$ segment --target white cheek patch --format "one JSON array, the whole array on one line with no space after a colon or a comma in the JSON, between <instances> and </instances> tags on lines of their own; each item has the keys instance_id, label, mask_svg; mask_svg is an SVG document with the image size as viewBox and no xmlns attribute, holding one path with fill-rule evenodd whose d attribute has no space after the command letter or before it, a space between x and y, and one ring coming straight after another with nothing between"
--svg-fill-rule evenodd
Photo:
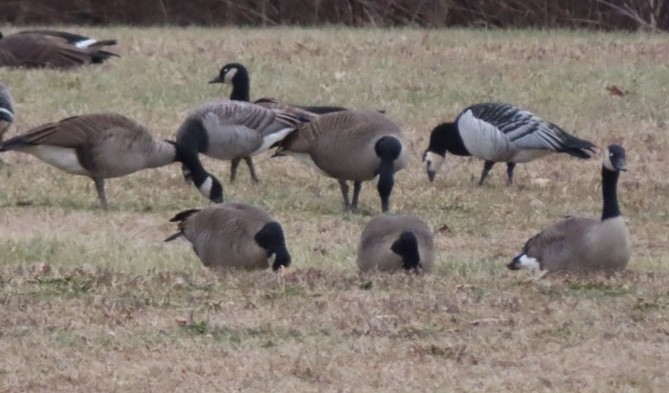
<instances>
[{"instance_id":1,"label":"white cheek patch","mask_svg":"<svg viewBox=\"0 0 669 393\"><path fill-rule=\"evenodd\" d=\"M521 268L524 268L528 269L532 271L536 271L540 270L540 265L536 258L528 257L528 256L524 254L518 259Z\"/></svg>"},{"instance_id":2,"label":"white cheek patch","mask_svg":"<svg viewBox=\"0 0 669 393\"><path fill-rule=\"evenodd\" d=\"M237 68L233 68L229 70L224 74L224 83L228 84L232 84L232 80L238 71L238 69Z\"/></svg>"},{"instance_id":3,"label":"white cheek patch","mask_svg":"<svg viewBox=\"0 0 669 393\"><path fill-rule=\"evenodd\" d=\"M5 113L12 119L13 122L14 115L11 111L5 108L0 107L0 112Z\"/></svg>"},{"instance_id":4,"label":"white cheek patch","mask_svg":"<svg viewBox=\"0 0 669 393\"><path fill-rule=\"evenodd\" d=\"M198 188L202 195L208 198L210 198L213 182L211 176L208 176L205 180Z\"/></svg>"},{"instance_id":5,"label":"white cheek patch","mask_svg":"<svg viewBox=\"0 0 669 393\"><path fill-rule=\"evenodd\" d=\"M611 161L611 154L608 149L607 149L604 154L603 165L605 168L611 171L615 171L616 170Z\"/></svg>"},{"instance_id":6,"label":"white cheek patch","mask_svg":"<svg viewBox=\"0 0 669 393\"><path fill-rule=\"evenodd\" d=\"M276 253L272 253L272 255L268 257L268 264L271 266L273 266L276 259Z\"/></svg>"},{"instance_id":7,"label":"white cheek patch","mask_svg":"<svg viewBox=\"0 0 669 393\"><path fill-rule=\"evenodd\" d=\"M94 39L88 39L86 40L80 41L75 43L75 46L78 48L86 48L96 43L98 41Z\"/></svg>"},{"instance_id":8,"label":"white cheek patch","mask_svg":"<svg viewBox=\"0 0 669 393\"><path fill-rule=\"evenodd\" d=\"M446 158L438 154L433 152L428 151L425 156L424 162L425 162L427 170L437 172L439 171L442 165Z\"/></svg>"}]
</instances>

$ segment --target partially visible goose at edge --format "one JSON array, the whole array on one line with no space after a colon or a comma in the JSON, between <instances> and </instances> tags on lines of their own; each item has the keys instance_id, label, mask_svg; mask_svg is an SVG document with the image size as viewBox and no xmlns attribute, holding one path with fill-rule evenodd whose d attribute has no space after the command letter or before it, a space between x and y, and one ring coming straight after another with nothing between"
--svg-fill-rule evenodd
<instances>
[{"instance_id":1,"label":"partially visible goose at edge","mask_svg":"<svg viewBox=\"0 0 669 393\"><path fill-rule=\"evenodd\" d=\"M191 180L204 196L215 202L223 202L222 187L219 180L205 170L199 160L198 152L219 160L233 160L231 176L234 179L239 159L258 154L268 149L302 124L303 120L291 114L278 110L271 110L248 102L221 100L203 104L192 110L180 127L177 134L177 143L183 148L184 176L187 180ZM247 160L253 180L258 181L252 161Z\"/></svg>"},{"instance_id":2,"label":"partially visible goose at edge","mask_svg":"<svg viewBox=\"0 0 669 393\"><path fill-rule=\"evenodd\" d=\"M0 152L15 151L31 154L43 161L71 174L87 176L94 180L100 203L102 208L108 208L103 179L123 176L139 170L167 165L177 160L177 149L175 143L154 138L147 129L133 120L119 114L109 113L97 113L71 117L52 123L45 124L32 129L22 135L11 138L0 144Z\"/></svg>"},{"instance_id":3,"label":"partially visible goose at edge","mask_svg":"<svg viewBox=\"0 0 669 393\"><path fill-rule=\"evenodd\" d=\"M164 241L168 242L182 236L192 243L194 251L204 265L211 268L223 269L238 268L249 270L258 269L265 269L271 266L274 271L290 266L291 258L287 249L282 228L278 222L262 209L244 203L223 203L199 210L197 209L182 211L169 221L178 223L178 232L172 235Z\"/></svg>"},{"instance_id":4,"label":"partially visible goose at edge","mask_svg":"<svg viewBox=\"0 0 669 393\"><path fill-rule=\"evenodd\" d=\"M352 110L321 115L289 135L277 144L276 156L289 155L329 176L338 180L344 201L345 210L357 211L362 181L371 180L378 176L377 190L381 199L382 211L386 212L389 208L389 198L393 188L395 172L404 168L407 164L408 154L400 128L386 116L377 112ZM353 181L353 189L352 200L348 196L349 187L345 181Z\"/></svg>"},{"instance_id":5,"label":"partially visible goose at edge","mask_svg":"<svg viewBox=\"0 0 669 393\"><path fill-rule=\"evenodd\" d=\"M429 179L433 181L436 173L444 162L446 152L460 156L472 156L485 160L484 167L478 184L482 185L495 162L507 162L508 186L513 183L513 173L516 163L528 162L551 153L565 153L583 159L591 158L596 146L591 142L574 137L556 125L543 120L531 112L509 104L495 103L483 103L471 106L462 111L452 123L448 122L438 125L431 133L429 145L423 157Z\"/></svg>"},{"instance_id":6,"label":"partially visible goose at edge","mask_svg":"<svg viewBox=\"0 0 669 393\"><path fill-rule=\"evenodd\" d=\"M13 101L10 93L7 87L0 83L0 142L2 142L4 134L6 133L10 126L13 122L15 117L15 113Z\"/></svg>"},{"instance_id":7,"label":"partially visible goose at edge","mask_svg":"<svg viewBox=\"0 0 669 393\"><path fill-rule=\"evenodd\" d=\"M523 267L546 272L594 272L599 271L610 272L624 269L628 264L631 254L629 233L619 208L617 196L617 184L620 171L626 171L625 149L618 145L610 145L604 155L602 170L602 186L603 206L601 219L574 217L569 217L550 226L527 241L520 255L516 256L506 267L515 270Z\"/></svg>"},{"instance_id":8,"label":"partially visible goose at edge","mask_svg":"<svg viewBox=\"0 0 669 393\"><path fill-rule=\"evenodd\" d=\"M104 40L98 41L92 38L67 32L47 30L30 30L4 36L0 32L0 66L35 68L43 67L64 69L91 63L102 63L110 57L118 55L102 48L117 44L116 40Z\"/></svg>"},{"instance_id":9,"label":"partially visible goose at edge","mask_svg":"<svg viewBox=\"0 0 669 393\"><path fill-rule=\"evenodd\" d=\"M360 243L358 247L357 264L362 272L378 270L388 272L397 271L403 269L409 271L413 270L428 272L432 270L434 258L433 235L429 227L420 219L412 215L379 215L370 220L362 232Z\"/></svg>"},{"instance_id":10,"label":"partially visible goose at edge","mask_svg":"<svg viewBox=\"0 0 669 393\"><path fill-rule=\"evenodd\" d=\"M232 86L230 100L251 102L250 95L250 78L246 67L239 63L230 63L223 66L220 71L218 76L209 81L210 84L217 83L228 84ZM260 105L270 109L279 109L288 112L306 119L314 119L314 115L347 110L346 108L334 106L301 106L284 104L273 98L263 97L252 102L255 104ZM240 157L232 160L231 173L231 181L234 181L236 170L240 160L244 159L251 173L253 181L258 181L253 170L253 165L251 157Z\"/></svg>"}]
</instances>

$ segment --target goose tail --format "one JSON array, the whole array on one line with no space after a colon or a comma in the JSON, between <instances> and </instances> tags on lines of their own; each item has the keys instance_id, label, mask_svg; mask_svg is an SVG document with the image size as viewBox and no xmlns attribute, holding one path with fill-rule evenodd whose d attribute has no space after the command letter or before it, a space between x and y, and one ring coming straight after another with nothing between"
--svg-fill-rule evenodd
<instances>
[{"instance_id":1,"label":"goose tail","mask_svg":"<svg viewBox=\"0 0 669 393\"><path fill-rule=\"evenodd\" d=\"M587 140L581 139L571 135L565 133L562 145L562 149L560 151L568 154L575 157L583 159L587 159L592 158L595 153L596 145Z\"/></svg>"}]
</instances>

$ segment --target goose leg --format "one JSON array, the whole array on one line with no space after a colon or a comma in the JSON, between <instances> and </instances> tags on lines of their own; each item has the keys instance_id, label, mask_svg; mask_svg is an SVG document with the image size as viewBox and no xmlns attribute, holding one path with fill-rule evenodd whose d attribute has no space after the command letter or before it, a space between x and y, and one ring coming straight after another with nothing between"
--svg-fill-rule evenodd
<instances>
[{"instance_id":1,"label":"goose leg","mask_svg":"<svg viewBox=\"0 0 669 393\"><path fill-rule=\"evenodd\" d=\"M108 209L108 205L105 192L104 185L105 187L104 179L102 178L93 178L94 181L98 195L100 204L103 210L107 210Z\"/></svg>"},{"instance_id":2,"label":"goose leg","mask_svg":"<svg viewBox=\"0 0 669 393\"><path fill-rule=\"evenodd\" d=\"M251 177L253 181L254 182L258 184L259 180L256 174L254 165L251 157L249 155L248 157L244 157L244 161L245 161L249 169Z\"/></svg>"},{"instance_id":3,"label":"goose leg","mask_svg":"<svg viewBox=\"0 0 669 393\"><path fill-rule=\"evenodd\" d=\"M513 181L513 174L516 164L517 163L511 162L507 162L507 185L510 186L512 185Z\"/></svg>"},{"instance_id":4,"label":"goose leg","mask_svg":"<svg viewBox=\"0 0 669 393\"><path fill-rule=\"evenodd\" d=\"M346 184L345 180L338 180L340 187L341 192L344 200L344 204L345 210L350 210L351 206L348 194L349 188L350 187Z\"/></svg>"},{"instance_id":5,"label":"goose leg","mask_svg":"<svg viewBox=\"0 0 669 393\"><path fill-rule=\"evenodd\" d=\"M485 160L483 169L478 185L481 186L491 170L495 163L494 161L486 161Z\"/></svg>"},{"instance_id":6,"label":"goose leg","mask_svg":"<svg viewBox=\"0 0 669 393\"><path fill-rule=\"evenodd\" d=\"M230 182L233 183L236 177L238 167L241 160L241 158L236 158L231 160L231 169Z\"/></svg>"},{"instance_id":7,"label":"goose leg","mask_svg":"<svg viewBox=\"0 0 669 393\"><path fill-rule=\"evenodd\" d=\"M358 202L359 196L361 189L361 181L354 181L353 184L354 185L353 192L351 207L351 211L358 211Z\"/></svg>"}]
</instances>

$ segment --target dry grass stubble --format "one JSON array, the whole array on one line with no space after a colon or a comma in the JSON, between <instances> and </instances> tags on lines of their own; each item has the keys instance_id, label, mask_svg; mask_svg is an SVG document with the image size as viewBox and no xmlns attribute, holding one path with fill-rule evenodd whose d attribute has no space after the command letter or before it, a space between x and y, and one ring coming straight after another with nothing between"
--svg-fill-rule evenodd
<instances>
[{"instance_id":1,"label":"dry grass stubble","mask_svg":"<svg viewBox=\"0 0 669 393\"><path fill-rule=\"evenodd\" d=\"M289 159L256 158L262 182L253 186L244 167L236 184L227 182L228 165L206 159L204 164L224 182L226 200L245 201L265 207L283 223L295 264L287 274L231 272L217 277L204 270L186 242L160 243L174 228L167 220L178 210L207 205L195 190L184 185L177 165L108 181L109 213L95 210L95 190L90 180L65 174L28 156L5 153L0 171L0 353L0 391L267 391L465 390L470 391L667 391L666 366L669 362L667 196L666 160L669 71L669 46L664 36L554 32L516 32L322 29L110 29L86 30L97 37L118 37L122 58L74 72L1 70L0 79L12 88L20 117L10 136L47 121L85 112L116 111L137 119L162 137L171 138L188 110L196 104L230 92L207 84L225 62L241 61L251 70L252 97L275 96L287 101L383 109L405 129L414 158L410 168L399 173L391 202L392 211L418 213L437 231L437 270L432 276L358 275L354 270L357 239L370 214L380 211L374 184L363 185L362 215L343 214L337 182L320 176ZM527 275L507 272L502 265L517 253L526 239L544 226L567 214L597 215L600 209L599 160L583 161L557 156L518 166L515 187L504 187L504 166L495 167L486 187L474 187L483 163L450 156L434 184L429 184L419 161L431 128L473 102L503 101L520 104L602 146L615 141L627 147L630 172L622 174L619 196L633 238L634 252L629 271L614 277L562 278L533 282ZM612 97L606 87L616 85L627 94Z\"/></svg>"}]
</instances>

